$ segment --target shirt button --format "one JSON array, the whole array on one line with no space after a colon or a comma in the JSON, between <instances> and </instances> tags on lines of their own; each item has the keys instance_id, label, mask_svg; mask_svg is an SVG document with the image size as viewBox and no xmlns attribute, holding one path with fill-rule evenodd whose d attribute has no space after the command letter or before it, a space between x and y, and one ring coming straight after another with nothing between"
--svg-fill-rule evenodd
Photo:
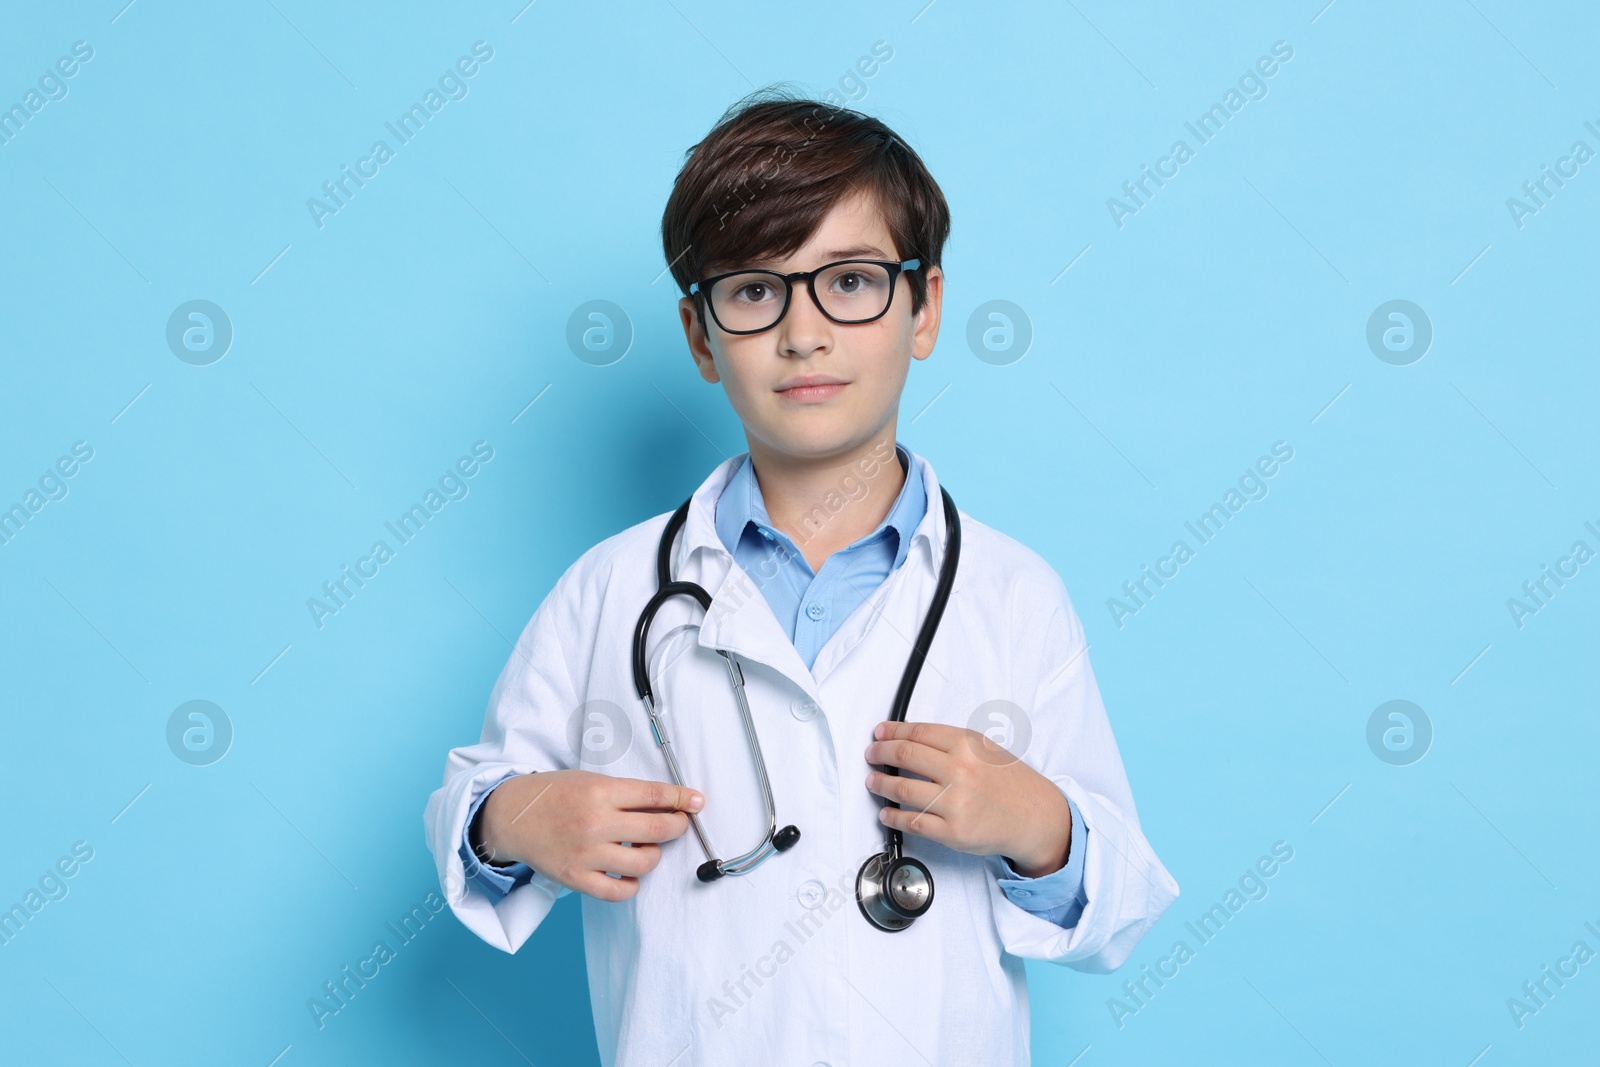
<instances>
[{"instance_id":1,"label":"shirt button","mask_svg":"<svg viewBox=\"0 0 1600 1067\"><path fill-rule=\"evenodd\" d=\"M812 602L806 609L806 614L813 620L819 620L823 618L826 613L826 609L824 605L817 602Z\"/></svg>"},{"instance_id":2,"label":"shirt button","mask_svg":"<svg viewBox=\"0 0 1600 1067\"><path fill-rule=\"evenodd\" d=\"M815 909L822 903L825 897L825 889L819 881L812 879L802 883L797 892L797 898L802 905L809 909Z\"/></svg>"},{"instance_id":3,"label":"shirt button","mask_svg":"<svg viewBox=\"0 0 1600 1067\"><path fill-rule=\"evenodd\" d=\"M767 540L770 541L774 540L773 534L769 531L765 529L761 529L760 532L762 537Z\"/></svg>"},{"instance_id":4,"label":"shirt button","mask_svg":"<svg viewBox=\"0 0 1600 1067\"><path fill-rule=\"evenodd\" d=\"M791 710L794 717L802 721L808 721L814 719L820 712L820 707L817 703L807 700L796 700L792 704Z\"/></svg>"},{"instance_id":5,"label":"shirt button","mask_svg":"<svg viewBox=\"0 0 1600 1067\"><path fill-rule=\"evenodd\" d=\"M1016 896L1025 898L1032 897L1034 894L1032 890L1021 888L1012 890L1012 894Z\"/></svg>"}]
</instances>

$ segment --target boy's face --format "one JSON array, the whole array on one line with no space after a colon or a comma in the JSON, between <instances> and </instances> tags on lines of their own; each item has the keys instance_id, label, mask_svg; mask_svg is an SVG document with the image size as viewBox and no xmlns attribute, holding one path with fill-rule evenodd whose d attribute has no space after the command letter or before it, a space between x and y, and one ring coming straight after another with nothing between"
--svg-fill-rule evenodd
<instances>
[{"instance_id":1,"label":"boy's face","mask_svg":"<svg viewBox=\"0 0 1600 1067\"><path fill-rule=\"evenodd\" d=\"M725 333L708 313L703 331L691 296L680 300L680 313L692 355L704 380L723 383L731 405L743 423L752 452L803 460L845 457L880 440L886 427L892 433L911 358L926 359L932 352L938 331L942 293L942 271L927 267L927 299L913 316L910 281L902 271L887 313L873 322L846 325L829 320L812 300L803 282L796 283L787 312L778 324L760 334L738 335ZM862 258L900 263L903 257L870 196L860 192L837 203L808 242L785 260L710 264L706 276L744 268L765 269L786 273L814 269L832 261ZM801 378L821 378L841 384L828 395L787 391Z\"/></svg>"}]
</instances>

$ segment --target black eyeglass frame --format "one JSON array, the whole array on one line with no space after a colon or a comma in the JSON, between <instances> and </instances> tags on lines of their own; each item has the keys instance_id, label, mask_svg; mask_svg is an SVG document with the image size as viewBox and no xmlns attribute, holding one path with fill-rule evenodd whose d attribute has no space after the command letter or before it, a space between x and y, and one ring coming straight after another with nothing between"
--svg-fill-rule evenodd
<instances>
[{"instance_id":1,"label":"black eyeglass frame","mask_svg":"<svg viewBox=\"0 0 1600 1067\"><path fill-rule=\"evenodd\" d=\"M815 306L831 321L844 325L858 325L872 322L883 317L892 306L898 279L901 273L921 268L921 259L913 258L898 263L866 259L852 259L830 262L810 271L787 273L756 269L744 269L728 272L693 282L689 288L689 294L695 297L702 329L706 328L705 309L710 306L712 318L725 333L736 335L753 335L772 329L782 321L790 306L796 282L804 280ZM889 297L882 311L868 319L844 320L835 317L825 309L816 293L814 284L816 276L828 269L853 263L861 263L881 266L889 272ZM726 278L746 274L761 274L781 279L784 283L785 298L783 306L774 322L757 330L731 330L722 324L709 297L708 287Z\"/></svg>"}]
</instances>

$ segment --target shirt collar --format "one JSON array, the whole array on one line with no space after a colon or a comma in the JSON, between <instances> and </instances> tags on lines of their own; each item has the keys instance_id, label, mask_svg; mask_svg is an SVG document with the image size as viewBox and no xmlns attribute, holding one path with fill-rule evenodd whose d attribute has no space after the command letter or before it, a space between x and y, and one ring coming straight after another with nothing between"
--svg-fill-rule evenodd
<instances>
[{"instance_id":1,"label":"shirt collar","mask_svg":"<svg viewBox=\"0 0 1600 1067\"><path fill-rule=\"evenodd\" d=\"M734 460L738 465L715 503L715 530L723 545L731 555L750 524L782 536L771 524L749 456L747 452ZM896 441L896 452L906 474L902 488L884 520L858 543L880 536L885 528L893 529L896 539L896 552L893 567L898 567L907 556L913 535L926 512L927 492L917 465L911 461L910 453Z\"/></svg>"},{"instance_id":2,"label":"shirt collar","mask_svg":"<svg viewBox=\"0 0 1600 1067\"><path fill-rule=\"evenodd\" d=\"M814 699L821 700L815 678L747 575L740 573L732 554L720 540L714 523L718 500L742 462L742 455L722 460L690 495L685 522L670 554L671 580L697 583L712 594L712 603L701 621L697 641L702 648L733 653L772 667ZM938 575L947 545L947 523L942 503L943 491L932 465L920 455L905 449L910 465L909 476L919 481L924 499L939 506L926 506L910 537L910 550L903 561L914 570L913 585L918 588ZM969 565L957 569L952 594L959 597L973 568ZM662 513L651 523L658 531L667 523L670 513Z\"/></svg>"}]
</instances>

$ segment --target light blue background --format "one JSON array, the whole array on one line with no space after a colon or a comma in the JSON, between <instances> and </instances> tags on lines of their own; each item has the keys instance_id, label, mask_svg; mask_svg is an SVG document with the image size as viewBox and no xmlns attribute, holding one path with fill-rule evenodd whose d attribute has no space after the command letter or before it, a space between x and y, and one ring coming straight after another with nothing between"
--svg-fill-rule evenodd
<instances>
[{"instance_id":1,"label":"light blue background","mask_svg":"<svg viewBox=\"0 0 1600 1067\"><path fill-rule=\"evenodd\" d=\"M1505 603L1597 523L1595 322L1600 162L1591 162L1519 230L1505 203L1600 121L1593 6L1476 0L1211 5L830 3L757 8L734 2L361 4L98 2L8 7L0 43L0 106L14 103L79 39L95 56L0 153L5 255L0 262L0 504L10 506L78 439L96 455L0 554L0 668L4 675L0 906L10 906L78 839L96 855L0 954L0 1024L8 1058L79 1064L455 1063L479 1049L505 1062L594 1063L576 898L566 900L516 957L499 954L443 914L319 1032L305 1003L437 885L419 821L448 747L476 739L487 694L515 636L561 571L599 538L674 506L744 439L725 399L691 372L660 247L659 217L681 157L735 98L773 80L826 92L881 40L895 54L855 95L923 154L953 208L943 337L904 394L900 438L930 459L964 510L1043 553L1074 596L1146 831L1183 895L1116 976L1030 964L1036 1063L1574 1063L1600 1040L1600 962L1592 962L1519 1031L1505 1003L1600 922L1595 644L1600 565L1592 562L1519 630ZM304 604L481 439L496 457L347 607L318 630ZM495 57L340 213L315 227L305 203L480 39ZM1121 629L1106 604L1279 439L1295 459ZM1105 204L1280 39L1295 56L1138 214L1116 227ZM1295 859L1120 1030L1106 1004L1281 839ZM226 358L202 368L175 359L163 336L172 310L192 298L221 304L236 330ZM197 769L168 751L166 719L188 699L216 701L236 730L226 758ZM1419 363L1389 366L1366 347L1367 316L1391 298L1424 307L1436 336ZM1436 733L1421 762L1391 767L1367 747L1367 717L1391 698L1417 702ZM567 348L568 315L595 298L623 306L636 334L624 359L598 368ZM1030 351L1009 366L980 361L965 340L968 317L994 298L1019 304L1035 331Z\"/></svg>"}]
</instances>

